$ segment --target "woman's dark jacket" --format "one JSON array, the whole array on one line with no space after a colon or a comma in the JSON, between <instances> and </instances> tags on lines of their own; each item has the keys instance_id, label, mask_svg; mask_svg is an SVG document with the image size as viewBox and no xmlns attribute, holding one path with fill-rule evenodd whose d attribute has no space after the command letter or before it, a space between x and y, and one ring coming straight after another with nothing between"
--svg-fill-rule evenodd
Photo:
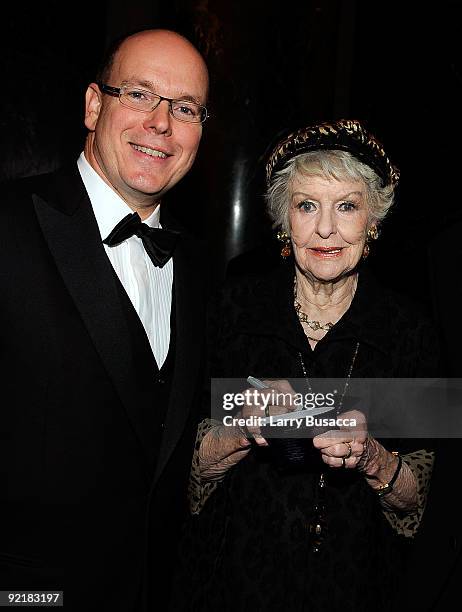
<instances>
[{"instance_id":1,"label":"woman's dark jacket","mask_svg":"<svg viewBox=\"0 0 462 612\"><path fill-rule=\"evenodd\" d=\"M326 509L328 534L318 553L312 551L308 529L315 502L316 484L323 466L317 450L303 467L291 468L280 462L270 441L270 448L255 448L229 473L198 516L192 517L185 536L183 558L185 566L181 588L183 600L178 609L209 611L282 610L349 611L393 609L394 596L398 593L400 569L410 541L394 532L383 514L376 495L356 471L327 468ZM360 272L357 291L349 310L312 351L293 307L294 268L290 262L263 276L235 280L227 286L211 309L211 377L303 378L302 357L308 378L346 378L357 343L359 348L351 376L359 378L421 377L434 376L436 372L433 330L428 322L407 300L381 288L365 270Z\"/></svg>"}]
</instances>

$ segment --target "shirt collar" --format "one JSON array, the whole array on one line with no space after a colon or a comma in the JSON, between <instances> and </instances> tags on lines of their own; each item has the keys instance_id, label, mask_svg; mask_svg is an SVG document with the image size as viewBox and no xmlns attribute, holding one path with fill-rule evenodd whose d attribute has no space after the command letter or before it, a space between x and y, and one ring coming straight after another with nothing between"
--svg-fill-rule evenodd
<instances>
[{"instance_id":1,"label":"shirt collar","mask_svg":"<svg viewBox=\"0 0 462 612\"><path fill-rule=\"evenodd\" d=\"M86 159L82 151L77 161L77 166L89 197L96 219L102 240L104 240L118 223L126 216L134 212L113 189L99 176ZM160 206L157 206L153 213L146 219L142 221L151 227L160 227L159 219L160 215Z\"/></svg>"}]
</instances>

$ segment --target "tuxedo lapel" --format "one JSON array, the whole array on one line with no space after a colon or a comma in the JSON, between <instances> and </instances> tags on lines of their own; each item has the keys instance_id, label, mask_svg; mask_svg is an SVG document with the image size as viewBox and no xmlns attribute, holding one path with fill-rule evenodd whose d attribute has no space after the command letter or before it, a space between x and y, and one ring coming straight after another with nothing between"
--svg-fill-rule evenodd
<instances>
[{"instance_id":1,"label":"tuxedo lapel","mask_svg":"<svg viewBox=\"0 0 462 612\"><path fill-rule=\"evenodd\" d=\"M104 249L89 199L76 167L75 171L63 172L56 175L55 181L33 196L36 213L45 239L65 284L81 316L93 343L105 367L126 410L130 422L144 450L148 463L152 462L153 451L151 431L143 426L142 403L138 395L136 383L136 373L133 368L132 348L127 323L120 300L119 292L113 270Z\"/></svg>"},{"instance_id":2,"label":"tuxedo lapel","mask_svg":"<svg viewBox=\"0 0 462 612\"><path fill-rule=\"evenodd\" d=\"M200 370L202 347L204 340L203 304L205 300L203 279L204 271L197 260L198 243L182 231L173 257L174 263L174 283L176 326L176 344L174 370L169 403L165 421L165 426L154 479L155 483L165 467L183 432L191 411L195 392L198 387L198 378ZM164 215L162 219L162 226L173 230L172 224L166 224Z\"/></svg>"}]
</instances>

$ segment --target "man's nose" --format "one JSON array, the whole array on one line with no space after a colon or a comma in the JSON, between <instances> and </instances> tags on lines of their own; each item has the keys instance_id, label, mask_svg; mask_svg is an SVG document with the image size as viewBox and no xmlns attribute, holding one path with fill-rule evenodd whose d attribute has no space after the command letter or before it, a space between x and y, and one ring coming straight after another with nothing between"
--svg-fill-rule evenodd
<instances>
[{"instance_id":1,"label":"man's nose","mask_svg":"<svg viewBox=\"0 0 462 612\"><path fill-rule=\"evenodd\" d=\"M146 130L155 130L158 134L171 135L171 123L173 118L170 113L169 101L165 100L161 100L155 109L148 113L147 112L143 124Z\"/></svg>"},{"instance_id":2,"label":"man's nose","mask_svg":"<svg viewBox=\"0 0 462 612\"><path fill-rule=\"evenodd\" d=\"M331 209L326 209L322 208L319 214L317 221L317 225L316 229L318 234L323 238L328 238L332 234L336 232L336 222L333 213Z\"/></svg>"}]
</instances>

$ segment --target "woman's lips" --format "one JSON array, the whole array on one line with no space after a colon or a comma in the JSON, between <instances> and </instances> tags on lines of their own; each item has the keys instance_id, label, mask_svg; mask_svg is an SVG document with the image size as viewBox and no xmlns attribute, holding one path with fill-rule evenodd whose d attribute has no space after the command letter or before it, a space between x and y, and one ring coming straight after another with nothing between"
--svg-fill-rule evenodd
<instances>
[{"instance_id":1,"label":"woman's lips","mask_svg":"<svg viewBox=\"0 0 462 612\"><path fill-rule=\"evenodd\" d=\"M314 256L325 259L340 257L342 254L343 247L316 247L308 249Z\"/></svg>"}]
</instances>

